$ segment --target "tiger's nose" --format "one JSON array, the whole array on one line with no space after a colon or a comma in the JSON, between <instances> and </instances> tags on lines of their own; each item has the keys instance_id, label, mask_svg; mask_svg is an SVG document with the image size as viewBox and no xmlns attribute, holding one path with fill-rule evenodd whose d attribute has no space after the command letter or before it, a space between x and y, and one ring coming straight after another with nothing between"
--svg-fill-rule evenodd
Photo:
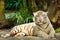
<instances>
[{"instance_id":1,"label":"tiger's nose","mask_svg":"<svg viewBox=\"0 0 60 40\"><path fill-rule=\"evenodd\" d=\"M42 19L38 20L41 22L42 22Z\"/></svg>"}]
</instances>

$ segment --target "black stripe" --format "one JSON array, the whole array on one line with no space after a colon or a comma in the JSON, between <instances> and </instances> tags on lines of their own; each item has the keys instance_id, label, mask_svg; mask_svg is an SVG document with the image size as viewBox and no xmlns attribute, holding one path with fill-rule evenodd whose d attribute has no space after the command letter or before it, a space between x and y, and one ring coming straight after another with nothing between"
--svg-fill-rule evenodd
<instances>
[{"instance_id":1,"label":"black stripe","mask_svg":"<svg viewBox=\"0 0 60 40\"><path fill-rule=\"evenodd\" d=\"M45 29L48 28L49 24L49 22L47 26Z\"/></svg>"}]
</instances>

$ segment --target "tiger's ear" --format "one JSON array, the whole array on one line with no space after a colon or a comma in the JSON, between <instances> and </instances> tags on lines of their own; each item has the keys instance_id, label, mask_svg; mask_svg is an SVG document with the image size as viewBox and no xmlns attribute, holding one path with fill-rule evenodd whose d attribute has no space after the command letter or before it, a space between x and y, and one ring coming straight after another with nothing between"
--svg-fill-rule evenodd
<instances>
[{"instance_id":1,"label":"tiger's ear","mask_svg":"<svg viewBox=\"0 0 60 40\"><path fill-rule=\"evenodd\" d=\"M40 11L35 11L37 12L33 12L34 17L35 16L38 15L39 12L42 12Z\"/></svg>"},{"instance_id":2,"label":"tiger's ear","mask_svg":"<svg viewBox=\"0 0 60 40\"><path fill-rule=\"evenodd\" d=\"M47 12L43 12L43 14L47 15L49 13Z\"/></svg>"},{"instance_id":3,"label":"tiger's ear","mask_svg":"<svg viewBox=\"0 0 60 40\"><path fill-rule=\"evenodd\" d=\"M36 16L37 14L37 12L33 12L33 15Z\"/></svg>"}]
</instances>

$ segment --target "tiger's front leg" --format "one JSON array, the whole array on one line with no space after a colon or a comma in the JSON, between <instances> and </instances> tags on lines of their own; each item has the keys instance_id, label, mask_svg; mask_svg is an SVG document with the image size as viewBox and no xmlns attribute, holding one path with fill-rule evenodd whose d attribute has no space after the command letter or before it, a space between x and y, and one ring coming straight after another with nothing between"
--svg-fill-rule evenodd
<instances>
[{"instance_id":1,"label":"tiger's front leg","mask_svg":"<svg viewBox=\"0 0 60 40\"><path fill-rule=\"evenodd\" d=\"M25 36L25 33L21 32L22 33L18 33L14 36L16 37L21 36Z\"/></svg>"},{"instance_id":2,"label":"tiger's front leg","mask_svg":"<svg viewBox=\"0 0 60 40\"><path fill-rule=\"evenodd\" d=\"M55 36L55 31L53 27L52 27L50 23L50 31L49 36L50 38L54 38Z\"/></svg>"},{"instance_id":3,"label":"tiger's front leg","mask_svg":"<svg viewBox=\"0 0 60 40\"><path fill-rule=\"evenodd\" d=\"M37 34L38 37L47 38L48 40L49 36L47 33L46 33L42 31L38 31Z\"/></svg>"}]
</instances>

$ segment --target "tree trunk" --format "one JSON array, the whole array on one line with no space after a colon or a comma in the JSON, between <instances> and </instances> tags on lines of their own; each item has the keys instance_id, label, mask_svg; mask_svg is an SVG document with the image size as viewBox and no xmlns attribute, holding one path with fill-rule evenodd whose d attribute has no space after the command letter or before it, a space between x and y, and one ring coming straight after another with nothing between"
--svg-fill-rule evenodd
<instances>
[{"instance_id":1,"label":"tree trunk","mask_svg":"<svg viewBox=\"0 0 60 40\"><path fill-rule=\"evenodd\" d=\"M35 0L30 0L32 1L32 5L31 8L33 12L38 10L38 8L35 2Z\"/></svg>"},{"instance_id":2,"label":"tree trunk","mask_svg":"<svg viewBox=\"0 0 60 40\"><path fill-rule=\"evenodd\" d=\"M57 1L56 0L52 0L48 9L48 15L50 20L54 23L57 21L56 9L56 5Z\"/></svg>"},{"instance_id":3,"label":"tree trunk","mask_svg":"<svg viewBox=\"0 0 60 40\"><path fill-rule=\"evenodd\" d=\"M0 0L0 21L4 20L4 12L3 14L4 10L4 0Z\"/></svg>"},{"instance_id":4,"label":"tree trunk","mask_svg":"<svg viewBox=\"0 0 60 40\"><path fill-rule=\"evenodd\" d=\"M5 19L4 14L4 0L0 0L0 28L6 27L10 25L8 21ZM12 24L12 23L11 22L11 24Z\"/></svg>"}]
</instances>

